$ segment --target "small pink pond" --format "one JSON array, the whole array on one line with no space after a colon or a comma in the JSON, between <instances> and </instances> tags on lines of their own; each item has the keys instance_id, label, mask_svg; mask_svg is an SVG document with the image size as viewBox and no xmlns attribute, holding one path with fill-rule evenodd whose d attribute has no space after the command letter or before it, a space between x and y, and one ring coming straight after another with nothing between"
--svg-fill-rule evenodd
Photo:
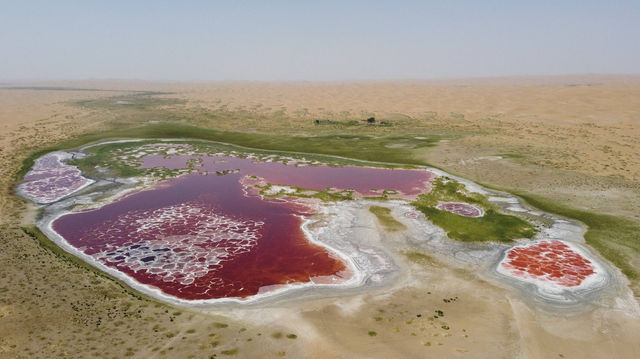
<instances>
[{"instance_id":1,"label":"small pink pond","mask_svg":"<svg viewBox=\"0 0 640 359\"><path fill-rule=\"evenodd\" d=\"M199 172L167 181L152 189L131 194L120 200L94 210L64 215L53 222L52 227L72 245L101 263L124 273L141 283L157 288L166 294L187 300L253 296L273 286L294 283L340 283L353 275L339 256L323 247L309 242L301 229L302 220L313 212L313 207L294 199L264 200L246 189L246 178L256 175L270 183L319 190L330 188L355 191L362 196L380 195L382 190L394 190L405 196L414 197L429 190L429 184L436 176L426 170L384 169L355 167L297 166L273 162L257 162L250 159L220 156L203 156L196 168ZM171 169L186 168L190 156L176 156L172 158L152 155L142 159L144 168L164 166ZM234 171L223 175L215 172Z\"/></svg>"},{"instance_id":2,"label":"small pink pond","mask_svg":"<svg viewBox=\"0 0 640 359\"><path fill-rule=\"evenodd\" d=\"M484 211L480 208L473 205L467 203L453 202L441 202L435 207L438 209L454 213L462 216L475 218L484 216Z\"/></svg>"}]
</instances>

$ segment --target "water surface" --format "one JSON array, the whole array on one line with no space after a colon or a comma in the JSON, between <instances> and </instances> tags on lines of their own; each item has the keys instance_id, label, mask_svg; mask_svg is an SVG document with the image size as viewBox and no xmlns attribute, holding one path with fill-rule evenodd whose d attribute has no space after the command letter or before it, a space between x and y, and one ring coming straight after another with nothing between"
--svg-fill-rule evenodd
<instances>
[{"instance_id":1,"label":"water surface","mask_svg":"<svg viewBox=\"0 0 640 359\"><path fill-rule=\"evenodd\" d=\"M314 213L314 207L299 203L296 198L264 199L242 186L247 176L258 177L269 183L319 190L328 189L352 190L359 195L380 195L382 190L391 190L407 196L414 196L428 189L429 182L436 176L426 170L383 169L359 167L300 166L275 162L259 162L253 159L224 156L168 156L150 155L142 159L142 167L186 168L190 160L197 159L197 172L169 180L151 189L137 192L97 209L64 215L53 222L52 227L69 243L103 264L127 274L139 282L155 287L166 294L183 299L211 299L229 297L245 297L257 294L275 286L294 283L340 283L352 275L347 265L336 253L309 241L301 229L302 220Z\"/></svg>"}]
</instances>

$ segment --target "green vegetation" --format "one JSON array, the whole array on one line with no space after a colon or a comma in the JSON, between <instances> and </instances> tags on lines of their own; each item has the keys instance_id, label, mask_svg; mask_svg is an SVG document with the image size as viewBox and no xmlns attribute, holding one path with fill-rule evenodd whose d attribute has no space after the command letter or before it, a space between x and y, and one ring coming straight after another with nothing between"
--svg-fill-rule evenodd
<instances>
[{"instance_id":1,"label":"green vegetation","mask_svg":"<svg viewBox=\"0 0 640 359\"><path fill-rule=\"evenodd\" d=\"M403 252L403 253L407 258L409 260L412 262L422 265L431 265L436 263L436 260L432 257L426 254L419 252Z\"/></svg>"},{"instance_id":2,"label":"green vegetation","mask_svg":"<svg viewBox=\"0 0 640 359\"><path fill-rule=\"evenodd\" d=\"M84 174L90 176L95 175L96 169L98 167L102 167L106 164L108 164L108 169L118 176L123 177L132 177L144 174L146 170L127 165L120 161L114 159L114 150L119 149L129 149L137 147L150 142L123 142L121 143L111 143L89 148L85 151L91 155L81 159L77 159L68 161L69 164L76 165L82 170Z\"/></svg>"},{"instance_id":3,"label":"green vegetation","mask_svg":"<svg viewBox=\"0 0 640 359\"><path fill-rule=\"evenodd\" d=\"M377 336L377 332L373 331L369 331L368 334L369 336L373 337Z\"/></svg>"},{"instance_id":4,"label":"green vegetation","mask_svg":"<svg viewBox=\"0 0 640 359\"><path fill-rule=\"evenodd\" d=\"M76 101L75 104L81 107L87 107L95 109L124 109L128 111L134 110L145 111L156 109L161 106L172 106L186 104L185 100L174 98L169 98L155 97L155 95L166 95L171 93L165 92L150 92L141 92L130 95Z\"/></svg>"},{"instance_id":5,"label":"green vegetation","mask_svg":"<svg viewBox=\"0 0 640 359\"><path fill-rule=\"evenodd\" d=\"M326 120L321 120L317 119L312 122L316 125L324 125L345 126L355 126L362 125L361 121L353 120L342 121Z\"/></svg>"},{"instance_id":6,"label":"green vegetation","mask_svg":"<svg viewBox=\"0 0 640 359\"><path fill-rule=\"evenodd\" d=\"M513 153L499 153L494 155L500 157L514 160L518 159L522 159L526 157L525 156L521 154Z\"/></svg>"},{"instance_id":7,"label":"green vegetation","mask_svg":"<svg viewBox=\"0 0 640 359\"><path fill-rule=\"evenodd\" d=\"M309 197L317 198L325 202L334 201L349 200L353 200L353 191L328 192L330 191L315 191L315 193ZM300 197L307 197L298 191L290 195Z\"/></svg>"},{"instance_id":8,"label":"green vegetation","mask_svg":"<svg viewBox=\"0 0 640 359\"><path fill-rule=\"evenodd\" d=\"M360 120L346 120L342 121L326 120L321 120L317 119L312 122L316 125L332 125L338 127L361 126L392 126L393 124L388 121L377 121L372 117L364 121Z\"/></svg>"},{"instance_id":9,"label":"green vegetation","mask_svg":"<svg viewBox=\"0 0 640 359\"><path fill-rule=\"evenodd\" d=\"M532 238L536 232L535 227L523 219L513 216L499 213L491 206L486 198L478 194L466 192L464 185L445 177L441 177L433 184L433 190L427 194L420 195L416 201L412 203L416 208L426 215L429 220L446 231L450 238L468 242L490 241L508 243L520 238ZM466 217L446 211L442 211L435 208L439 201L456 201L470 203L484 207L486 215L476 218Z\"/></svg>"},{"instance_id":10,"label":"green vegetation","mask_svg":"<svg viewBox=\"0 0 640 359\"><path fill-rule=\"evenodd\" d=\"M345 190L333 192L329 190L320 191L322 190L307 189L288 185L286 187L293 189L296 192L286 192L281 190L281 192L269 194L269 191L273 189L274 184L267 184L264 186L255 186L260 189L260 195L269 198L277 198L287 196L305 198L317 198L324 202L334 201L351 200L353 199L353 190Z\"/></svg>"},{"instance_id":11,"label":"green vegetation","mask_svg":"<svg viewBox=\"0 0 640 359\"><path fill-rule=\"evenodd\" d=\"M466 217L445 211L441 211L435 208L420 205L419 201L414 205L422 212L436 225L444 229L450 238L468 242L488 241L510 243L515 239L524 238L532 238L536 231L532 225L525 221L517 217L501 214L492 209L486 211L484 217L474 218Z\"/></svg>"},{"instance_id":12,"label":"green vegetation","mask_svg":"<svg viewBox=\"0 0 640 359\"><path fill-rule=\"evenodd\" d=\"M571 208L561 204L555 203L545 198L525 193L513 191L531 205L541 210L546 211L579 220L587 225L588 229L584 236L587 243L615 265L631 280L639 280L640 265L632 263L632 258L640 258L640 225L628 219L609 215L598 214Z\"/></svg>"},{"instance_id":13,"label":"green vegetation","mask_svg":"<svg viewBox=\"0 0 640 359\"><path fill-rule=\"evenodd\" d=\"M234 356L238 354L239 350L238 348L232 348L234 349L225 350L221 351L221 354L229 356Z\"/></svg>"},{"instance_id":14,"label":"green vegetation","mask_svg":"<svg viewBox=\"0 0 640 359\"><path fill-rule=\"evenodd\" d=\"M406 229L405 225L395 219L391 214L390 208L378 206L370 206L369 211L374 214L385 229L386 230L391 232L396 231L400 231Z\"/></svg>"},{"instance_id":15,"label":"green vegetation","mask_svg":"<svg viewBox=\"0 0 640 359\"><path fill-rule=\"evenodd\" d=\"M435 207L440 201L445 202L463 202L478 205L484 208L493 208L485 197L477 193L468 192L463 184L460 183L445 176L438 178L433 184L432 192L420 196L419 203L424 206Z\"/></svg>"}]
</instances>

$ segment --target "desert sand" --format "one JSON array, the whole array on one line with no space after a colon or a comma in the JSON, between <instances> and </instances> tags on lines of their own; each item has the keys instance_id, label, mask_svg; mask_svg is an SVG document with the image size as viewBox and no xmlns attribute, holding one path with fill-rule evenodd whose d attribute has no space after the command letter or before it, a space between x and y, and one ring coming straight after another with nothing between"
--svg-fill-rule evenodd
<instances>
[{"instance_id":1,"label":"desert sand","mask_svg":"<svg viewBox=\"0 0 640 359\"><path fill-rule=\"evenodd\" d=\"M22 231L21 227L36 222L34 206L14 196L13 189L23 158L36 151L81 134L149 120L115 108L83 106L76 101L129 95L137 91L163 91L156 97L182 100L162 107L184 121L215 129L267 133L306 134L340 132L341 128L319 128L313 125L313 119L359 120L371 116L393 122L395 126L366 130L383 134L399 133L420 136L436 134L443 139L436 146L417 149L412 155L453 173L490 186L521 190L565 203L571 207L640 221L640 140L640 77L629 76L575 76L569 77L484 79L383 83L195 83L80 82L52 84L18 84L14 86L59 86L102 91L19 88L0 88L1 158L3 194L0 201L1 228L0 261L0 357L213 357L293 357L326 358L415 357L506 358L635 358L640 346L637 282L632 282L621 302L567 309L537 306L516 289L479 276L476 272L441 261L437 256L411 257L395 251L394 258L405 274L392 285L361 293L285 301L247 308L196 309L170 305L142 295L45 247ZM380 241L394 242L404 235L400 232L387 232L365 208L358 217L364 231L378 235ZM210 112L228 114L214 119L202 115ZM630 263L640 267L640 259L633 257Z\"/></svg>"}]
</instances>

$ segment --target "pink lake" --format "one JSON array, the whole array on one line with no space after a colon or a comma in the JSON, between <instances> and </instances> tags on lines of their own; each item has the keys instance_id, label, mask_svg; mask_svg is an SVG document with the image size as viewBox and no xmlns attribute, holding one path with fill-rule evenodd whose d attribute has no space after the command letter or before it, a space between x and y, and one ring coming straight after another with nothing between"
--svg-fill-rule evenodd
<instances>
[{"instance_id":1,"label":"pink lake","mask_svg":"<svg viewBox=\"0 0 640 359\"><path fill-rule=\"evenodd\" d=\"M397 191L401 196L412 197L430 190L430 183L437 175L425 170L389 169L357 167L303 166L287 165L277 162L260 162L251 159L225 156L199 156L203 160L195 165L198 173L187 174L160 184L151 189L137 192L97 209L64 215L52 223L52 228L69 243L94 259L166 294L187 300L235 297L243 298L257 294L272 286L300 283L342 283L353 275L341 257L327 248L310 242L301 229L303 220L314 213L314 207L302 204L294 198L265 199L245 189L243 182L249 176L257 176L269 183L318 190L330 188L353 191L362 196L378 196L385 190ZM142 159L144 168L165 167L172 169L186 168L191 157L182 155L169 158L157 155L150 155ZM215 172L233 171L222 176Z\"/></svg>"}]
</instances>

